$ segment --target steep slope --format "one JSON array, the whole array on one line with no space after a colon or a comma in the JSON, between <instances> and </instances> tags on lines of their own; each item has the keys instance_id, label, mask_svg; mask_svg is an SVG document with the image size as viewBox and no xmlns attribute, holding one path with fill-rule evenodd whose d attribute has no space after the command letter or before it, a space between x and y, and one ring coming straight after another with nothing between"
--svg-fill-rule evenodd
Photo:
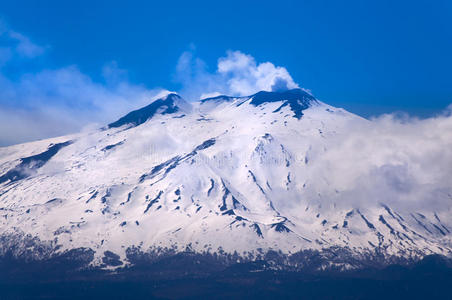
<instances>
[{"instance_id":1,"label":"steep slope","mask_svg":"<svg viewBox=\"0 0 452 300\"><path fill-rule=\"evenodd\" d=\"M451 255L451 226L450 211L401 211L388 206L383 198L372 207L339 203L343 193L325 180L317 162L334 143L334 137L344 134L350 123L365 125L368 121L345 111L322 103L301 89L282 92L261 92L248 97L215 97L188 104L175 94L171 94L127 115L98 131L8 147L0 149L0 254L12 253L17 256L47 257L73 249L91 249L94 253L93 265L115 266L131 263L131 253L175 253L188 250L198 253L236 254L243 259L256 259L271 251L280 251L282 255L293 255L308 250L315 250L324 255L338 255L345 250L349 260L336 262L343 268L359 267L359 261L378 257L388 261L395 258L412 259L433 253ZM318 268L326 268L337 263L330 259Z\"/></svg>"}]
</instances>

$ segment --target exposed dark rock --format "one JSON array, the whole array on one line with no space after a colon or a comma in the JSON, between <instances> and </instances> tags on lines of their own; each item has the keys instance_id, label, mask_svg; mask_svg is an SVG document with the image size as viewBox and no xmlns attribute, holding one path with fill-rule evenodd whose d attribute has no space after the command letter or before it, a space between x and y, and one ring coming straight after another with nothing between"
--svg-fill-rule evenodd
<instances>
[{"instance_id":1,"label":"exposed dark rock","mask_svg":"<svg viewBox=\"0 0 452 300\"><path fill-rule=\"evenodd\" d=\"M35 173L37 169L45 165L52 157L58 153L58 151L72 143L72 141L67 141L67 142L55 144L51 144L46 151L39 154L23 158L20 159L20 163L15 167L0 177L0 184L6 182L12 183L13 182L24 179L30 176Z\"/></svg>"},{"instance_id":2,"label":"exposed dark rock","mask_svg":"<svg viewBox=\"0 0 452 300\"><path fill-rule=\"evenodd\" d=\"M279 112L284 106L289 106L294 114L293 117L300 119L303 115L303 110L307 109L316 101L314 97L301 89L292 89L288 90L279 92L269 92L263 91L259 92L252 96L251 105L257 106L266 103L283 101L279 108L272 112Z\"/></svg>"},{"instance_id":3,"label":"exposed dark rock","mask_svg":"<svg viewBox=\"0 0 452 300\"><path fill-rule=\"evenodd\" d=\"M131 112L126 115L118 120L108 125L109 128L114 128L124 126L122 125L138 126L142 124L153 117L156 113L165 114L169 114L177 112L180 110L175 101L182 99L176 94L170 94L163 98L156 100L147 106L137 110Z\"/></svg>"}]
</instances>

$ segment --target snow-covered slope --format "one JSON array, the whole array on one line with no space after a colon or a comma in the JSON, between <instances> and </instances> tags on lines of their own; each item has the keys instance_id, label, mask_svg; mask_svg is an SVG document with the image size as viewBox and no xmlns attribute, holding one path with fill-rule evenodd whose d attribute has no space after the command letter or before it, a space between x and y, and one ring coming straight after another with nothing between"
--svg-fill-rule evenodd
<instances>
[{"instance_id":1,"label":"snow-covered slope","mask_svg":"<svg viewBox=\"0 0 452 300\"><path fill-rule=\"evenodd\" d=\"M368 121L346 111L322 103L301 89L283 92L260 92L252 96L238 98L223 96L188 103L175 94L171 94L127 115L99 130L8 147L0 148L0 254L29 252L36 258L77 248L87 248L95 251L94 265L105 262L105 255L119 256L120 263L128 264L127 249L139 249L143 252L183 251L187 249L201 253L236 253L251 260L270 250L291 254L304 250L346 249L357 257L377 254L386 257L418 257L433 253L451 255L451 211L399 210L386 204L381 198L375 206L341 204L339 195L344 192L329 184L324 178L317 162L333 144L334 138L342 134L351 123L366 126Z\"/></svg>"}]
</instances>

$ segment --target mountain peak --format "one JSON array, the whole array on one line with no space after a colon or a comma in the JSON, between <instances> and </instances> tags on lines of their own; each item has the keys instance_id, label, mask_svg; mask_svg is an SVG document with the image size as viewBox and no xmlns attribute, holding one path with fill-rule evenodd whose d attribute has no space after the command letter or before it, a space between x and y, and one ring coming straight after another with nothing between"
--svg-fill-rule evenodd
<instances>
[{"instance_id":1,"label":"mountain peak","mask_svg":"<svg viewBox=\"0 0 452 300\"><path fill-rule=\"evenodd\" d=\"M116 128L128 124L132 127L134 127L142 124L153 117L156 114L170 114L175 113L182 110L187 110L190 105L181 98L178 94L174 93L170 93L165 96L161 98L155 100L148 105L142 108L133 111L122 117L116 121L108 125L108 128Z\"/></svg>"},{"instance_id":2,"label":"mountain peak","mask_svg":"<svg viewBox=\"0 0 452 300\"><path fill-rule=\"evenodd\" d=\"M298 88L282 91L274 91L270 92L266 91L261 91L251 96L252 98L250 104L257 106L265 103L282 101L283 102L280 107L273 112L278 112L285 106L289 105L291 109L294 113L294 118L300 119L303 115L303 110L309 108L312 104L318 102L315 98L303 89Z\"/></svg>"},{"instance_id":3,"label":"mountain peak","mask_svg":"<svg viewBox=\"0 0 452 300\"><path fill-rule=\"evenodd\" d=\"M210 97L201 99L200 101L201 103L212 102L216 102L231 101L236 98L240 98L241 97L236 97L224 95L217 95L219 96Z\"/></svg>"}]
</instances>

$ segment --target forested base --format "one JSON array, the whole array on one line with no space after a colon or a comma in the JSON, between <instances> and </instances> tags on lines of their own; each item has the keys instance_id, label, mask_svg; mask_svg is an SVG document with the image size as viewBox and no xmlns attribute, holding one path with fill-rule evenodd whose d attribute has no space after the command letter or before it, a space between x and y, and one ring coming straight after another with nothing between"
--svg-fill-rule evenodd
<instances>
[{"instance_id":1,"label":"forested base","mask_svg":"<svg viewBox=\"0 0 452 300\"><path fill-rule=\"evenodd\" d=\"M452 269L449 260L439 256L429 256L411 266L392 265L380 270L371 269L343 272L328 271L315 273L266 270L257 271L256 264L235 264L216 272L185 273L180 269L180 275L175 278L152 276L159 273L155 265L152 272L146 273L144 268L134 268L124 269L116 273L107 272L96 269L85 269L74 273L73 268L63 262L71 256L67 256L59 259L60 264L54 264L53 269L48 266L29 263L15 266L15 273L8 273L7 265L4 260L1 265L2 274L0 282L1 299L50 299L54 298L79 299L153 299L176 299L180 298L189 299L213 298L218 299L274 299L278 298L291 299L450 299L452 294ZM184 264L183 260L179 256L175 262ZM162 272L167 264L161 261Z\"/></svg>"}]
</instances>

